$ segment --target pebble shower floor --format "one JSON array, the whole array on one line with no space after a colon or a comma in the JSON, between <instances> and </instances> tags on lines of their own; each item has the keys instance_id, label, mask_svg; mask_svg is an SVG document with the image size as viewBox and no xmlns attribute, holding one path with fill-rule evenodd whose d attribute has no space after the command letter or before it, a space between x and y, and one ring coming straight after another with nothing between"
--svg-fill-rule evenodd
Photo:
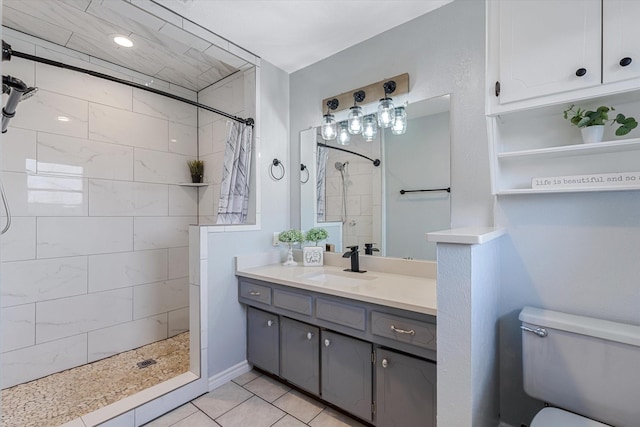
<instances>
[{"instance_id":1,"label":"pebble shower floor","mask_svg":"<svg viewBox=\"0 0 640 427\"><path fill-rule=\"evenodd\" d=\"M168 339L160 341L98 361L57 373L26 383L2 390L1 403L2 410L1 427L54 427L65 423L176 376L189 370L189 333L185 332ZM140 369L137 363L149 359L154 359L156 363Z\"/></svg>"}]
</instances>

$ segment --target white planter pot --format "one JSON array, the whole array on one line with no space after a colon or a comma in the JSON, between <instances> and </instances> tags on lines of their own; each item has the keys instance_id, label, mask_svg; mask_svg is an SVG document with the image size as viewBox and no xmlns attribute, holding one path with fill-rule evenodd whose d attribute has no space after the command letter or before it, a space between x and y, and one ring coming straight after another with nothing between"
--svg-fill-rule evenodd
<instances>
[{"instance_id":1,"label":"white planter pot","mask_svg":"<svg viewBox=\"0 0 640 427\"><path fill-rule=\"evenodd\" d=\"M303 266L323 266L323 247L319 246L315 246L313 247L303 247Z\"/></svg>"},{"instance_id":2,"label":"white planter pot","mask_svg":"<svg viewBox=\"0 0 640 427\"><path fill-rule=\"evenodd\" d=\"M592 143L597 143L602 141L604 129L604 125L597 125L581 128L582 137L585 144Z\"/></svg>"}]
</instances>

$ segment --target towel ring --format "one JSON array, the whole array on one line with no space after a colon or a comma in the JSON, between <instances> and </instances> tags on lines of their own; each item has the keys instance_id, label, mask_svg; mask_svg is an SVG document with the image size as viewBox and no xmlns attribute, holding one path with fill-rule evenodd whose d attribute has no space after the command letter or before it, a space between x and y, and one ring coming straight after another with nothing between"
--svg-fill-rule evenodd
<instances>
[{"instance_id":1,"label":"towel ring","mask_svg":"<svg viewBox=\"0 0 640 427\"><path fill-rule=\"evenodd\" d=\"M285 173L285 168L282 162L280 161L276 158L274 158L269 168L269 174L271 178L277 181L281 180L284 177ZM280 176L276 176L274 173L274 169L275 167L279 168L281 171Z\"/></svg>"},{"instance_id":2,"label":"towel ring","mask_svg":"<svg viewBox=\"0 0 640 427\"><path fill-rule=\"evenodd\" d=\"M300 182L303 184L307 183L309 181L309 177L310 177L308 168L303 164L302 163L300 168L301 172L301 178ZM302 176L302 172L306 172L306 177L303 181Z\"/></svg>"}]
</instances>

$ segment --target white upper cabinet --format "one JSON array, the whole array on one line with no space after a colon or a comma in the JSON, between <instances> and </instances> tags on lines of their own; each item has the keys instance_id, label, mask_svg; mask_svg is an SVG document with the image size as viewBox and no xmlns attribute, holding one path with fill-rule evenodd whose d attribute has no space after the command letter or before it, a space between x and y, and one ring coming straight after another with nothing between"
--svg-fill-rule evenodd
<instances>
[{"instance_id":1,"label":"white upper cabinet","mask_svg":"<svg viewBox=\"0 0 640 427\"><path fill-rule=\"evenodd\" d=\"M499 1L499 79L500 85L499 102L502 104L539 96L595 86L601 84L601 0L558 0L550 1L528 0Z\"/></svg>"},{"instance_id":2,"label":"white upper cabinet","mask_svg":"<svg viewBox=\"0 0 640 427\"><path fill-rule=\"evenodd\" d=\"M604 46L603 51L603 83L616 82L640 77L640 0L604 0L603 17Z\"/></svg>"}]
</instances>

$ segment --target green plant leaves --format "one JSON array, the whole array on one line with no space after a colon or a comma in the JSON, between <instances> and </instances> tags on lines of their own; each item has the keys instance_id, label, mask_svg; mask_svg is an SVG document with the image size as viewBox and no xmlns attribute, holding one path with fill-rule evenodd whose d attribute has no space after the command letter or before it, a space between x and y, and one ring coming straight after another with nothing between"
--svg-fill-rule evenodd
<instances>
[{"instance_id":1,"label":"green plant leaves","mask_svg":"<svg viewBox=\"0 0 640 427\"><path fill-rule=\"evenodd\" d=\"M632 117L626 117L624 114L618 113L614 119L609 119L608 112L611 111L615 111L615 107L600 106L595 111L589 110L584 110L580 108L574 109L576 105L572 105L563 112L563 117L568 120L574 125L580 128L598 125L603 125L609 122L612 125L616 123L622 125L614 132L618 136L622 136L627 134L638 126L637 121Z\"/></svg>"}]
</instances>

